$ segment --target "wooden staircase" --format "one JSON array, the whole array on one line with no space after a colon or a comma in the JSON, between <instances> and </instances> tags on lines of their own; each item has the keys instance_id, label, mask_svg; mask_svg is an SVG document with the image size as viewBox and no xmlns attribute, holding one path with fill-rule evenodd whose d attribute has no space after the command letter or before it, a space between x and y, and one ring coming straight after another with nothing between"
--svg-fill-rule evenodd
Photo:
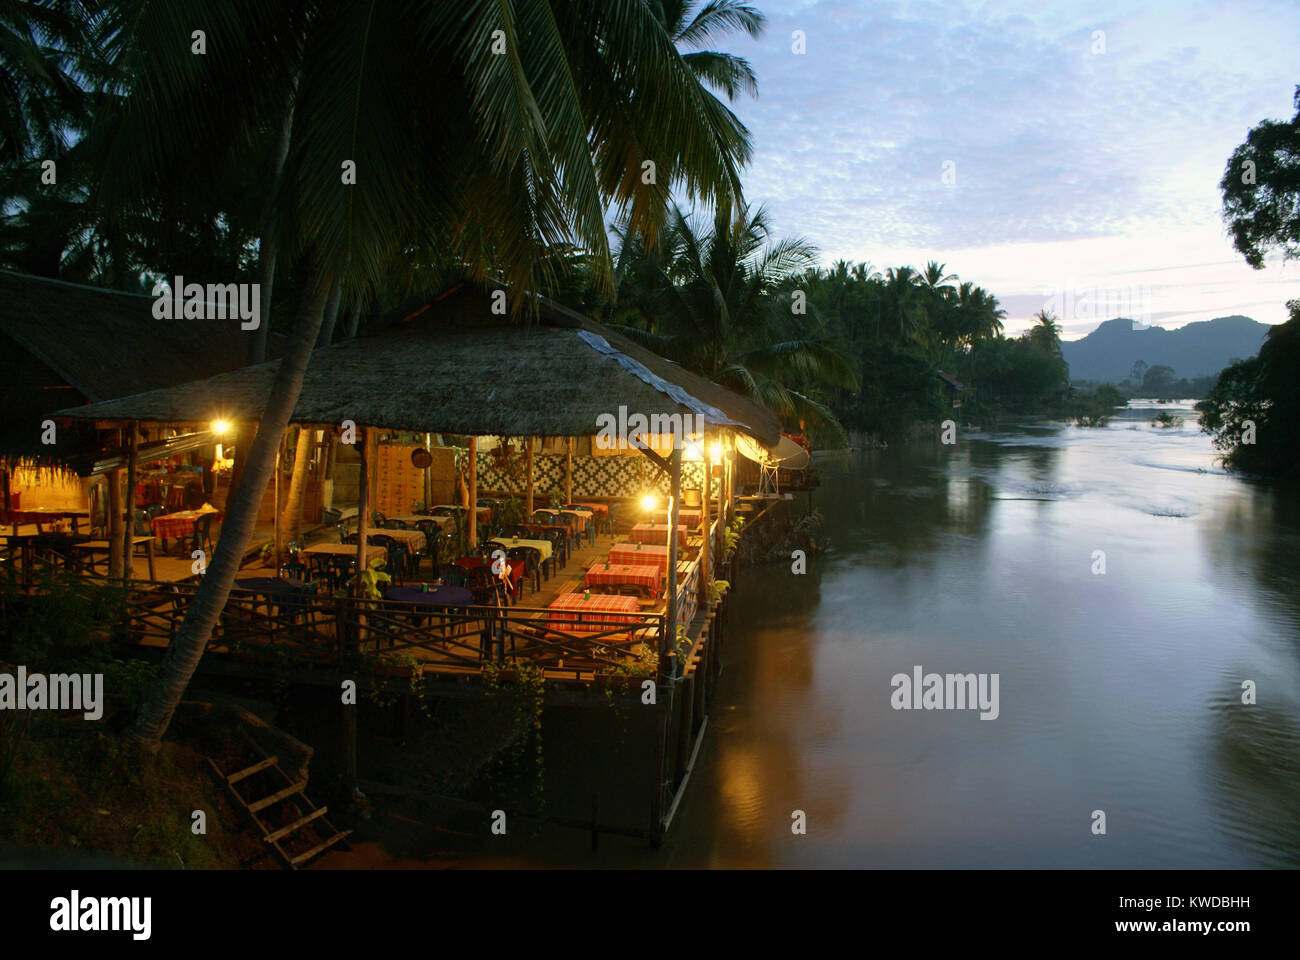
<instances>
[{"instance_id":1,"label":"wooden staircase","mask_svg":"<svg viewBox=\"0 0 1300 960\"><path fill-rule=\"evenodd\" d=\"M266 754L247 738L248 745L262 758L239 770L226 775L212 758L206 758L213 771L253 822L262 839L278 854L286 867L296 870L349 836L352 830L337 830L326 817L328 807L316 807L305 794L308 779L293 780L280 767L276 756Z\"/></svg>"}]
</instances>

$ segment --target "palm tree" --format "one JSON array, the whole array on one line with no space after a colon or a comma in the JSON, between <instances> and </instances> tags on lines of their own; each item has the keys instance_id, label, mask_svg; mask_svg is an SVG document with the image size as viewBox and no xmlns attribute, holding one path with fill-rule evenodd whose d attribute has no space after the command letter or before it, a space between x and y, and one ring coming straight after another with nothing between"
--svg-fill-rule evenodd
<instances>
[{"instance_id":1,"label":"palm tree","mask_svg":"<svg viewBox=\"0 0 1300 960\"><path fill-rule=\"evenodd\" d=\"M733 218L727 210L717 209L710 228L700 228L676 208L657 258L649 264L656 273L653 285L636 290L620 289L620 304L637 295L638 309L653 318L651 329L628 325L614 325L623 333L692 370L751 397L785 417L838 429L834 414L812 394L821 386L852 385L856 378L840 344L817 318L791 311L793 282L803 277L815 261L815 249L801 238L772 241L766 211L741 206Z\"/></svg>"},{"instance_id":2,"label":"palm tree","mask_svg":"<svg viewBox=\"0 0 1300 960\"><path fill-rule=\"evenodd\" d=\"M1029 330L1027 335L1030 343L1042 350L1056 357L1061 357L1061 344L1060 339L1061 327L1055 316L1044 309L1035 314L1035 325Z\"/></svg>"},{"instance_id":3,"label":"palm tree","mask_svg":"<svg viewBox=\"0 0 1300 960\"><path fill-rule=\"evenodd\" d=\"M731 0L711 0L697 10L693 0L664 0L659 6L663 26L678 47L690 49L700 47L718 35L741 31L754 38L761 37L767 19L754 7ZM732 54L705 50L694 50L681 58L701 82L735 100L741 92L757 95L757 79L748 61Z\"/></svg>"},{"instance_id":4,"label":"palm tree","mask_svg":"<svg viewBox=\"0 0 1300 960\"><path fill-rule=\"evenodd\" d=\"M499 276L515 291L543 288L549 248L575 242L589 251L605 284L613 277L603 215L607 205L623 211L632 231L653 240L671 190L726 208L739 203L739 170L749 152L748 132L700 82L648 5L520 0L511 6L386 5L347 0L325 5L299 0L270 5L180 0L159 7L144 0L121 0L114 35L127 93L100 133L106 165L98 202L110 208L150 192L160 170L211 170L233 152L285 128L286 91L294 89L292 122L280 178L266 187L275 216L275 256L303 277L289 341L212 561L163 664L160 679L129 733L134 742L156 747L197 664L238 570L334 284L342 282L347 298L384 278L394 256L425 241L443 245L475 276ZM201 57L190 54L190 31L205 24L208 53ZM654 183L642 179L646 160L655 164Z\"/></svg>"}]
</instances>

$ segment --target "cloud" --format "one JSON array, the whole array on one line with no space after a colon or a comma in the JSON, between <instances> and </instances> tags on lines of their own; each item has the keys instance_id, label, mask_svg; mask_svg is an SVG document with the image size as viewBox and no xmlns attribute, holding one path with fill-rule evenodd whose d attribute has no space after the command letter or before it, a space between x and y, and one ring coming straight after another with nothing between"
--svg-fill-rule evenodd
<instances>
[{"instance_id":1,"label":"cloud","mask_svg":"<svg viewBox=\"0 0 1300 960\"><path fill-rule=\"evenodd\" d=\"M883 263L891 252L907 249L959 250L1006 244L1043 244L1196 229L1211 237L1193 262L1219 262L1235 256L1222 235L1217 184L1227 157L1251 125L1270 116L1287 116L1295 76L1292 38L1300 27L1300 6L1248 3L1229 12L1198 2L1172 3L1132 13L1130 4L1071 5L1034 3L929 4L822 1L797 7L765 5L770 27L761 41L734 41L729 48L751 59L759 76L760 96L735 107L755 135L756 156L744 179L751 200L767 204L780 234L802 234L822 248L824 262L842 257ZM805 31L807 54L790 52L793 30ZM1095 52L1096 31L1104 31L1105 53ZM1020 291L1042 285L1025 278ZM955 174L955 183L944 183L945 168ZM1136 264L1115 262L1116 271Z\"/></svg>"}]
</instances>

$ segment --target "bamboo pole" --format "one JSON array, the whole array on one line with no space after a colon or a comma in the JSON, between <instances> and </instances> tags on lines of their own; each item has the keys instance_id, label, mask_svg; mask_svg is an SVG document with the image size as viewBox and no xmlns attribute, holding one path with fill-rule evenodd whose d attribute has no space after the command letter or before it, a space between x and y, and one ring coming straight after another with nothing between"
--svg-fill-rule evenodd
<instances>
[{"instance_id":1,"label":"bamboo pole","mask_svg":"<svg viewBox=\"0 0 1300 960\"><path fill-rule=\"evenodd\" d=\"M109 577L113 579L123 577L123 542L122 493L122 471L120 467L109 471L108 479L109 547Z\"/></svg>"},{"instance_id":2,"label":"bamboo pole","mask_svg":"<svg viewBox=\"0 0 1300 960\"><path fill-rule=\"evenodd\" d=\"M273 522L274 564L277 571L284 562L282 533L281 514L283 508L281 494L281 476L288 435L288 427L281 438L276 457L274 479L274 494L275 500Z\"/></svg>"},{"instance_id":3,"label":"bamboo pole","mask_svg":"<svg viewBox=\"0 0 1300 960\"><path fill-rule=\"evenodd\" d=\"M472 435L469 439L469 508L468 513L469 549L474 549L477 545L477 437Z\"/></svg>"},{"instance_id":4,"label":"bamboo pole","mask_svg":"<svg viewBox=\"0 0 1300 960\"><path fill-rule=\"evenodd\" d=\"M678 545L677 526L679 517L682 453L679 443L674 442L670 462L670 498L668 516L668 584L669 590L667 604L667 652L675 652L677 641L677 619L678 615L677 598L677 579ZM673 666L673 676L680 676L680 670Z\"/></svg>"},{"instance_id":5,"label":"bamboo pole","mask_svg":"<svg viewBox=\"0 0 1300 960\"><path fill-rule=\"evenodd\" d=\"M134 551L132 542L134 534L135 494L137 475L139 421L130 421L129 428L128 460L126 482L127 489L126 494L127 520L122 544L123 554L123 580L129 580L133 575L132 559Z\"/></svg>"},{"instance_id":6,"label":"bamboo pole","mask_svg":"<svg viewBox=\"0 0 1300 960\"><path fill-rule=\"evenodd\" d=\"M423 498L426 512L430 509L432 505L433 490L432 467L426 467L423 471ZM425 432L425 443L424 447L427 452L431 453L431 433Z\"/></svg>"},{"instance_id":7,"label":"bamboo pole","mask_svg":"<svg viewBox=\"0 0 1300 960\"><path fill-rule=\"evenodd\" d=\"M360 574L367 569L366 553L370 522L369 483L369 447L373 433L372 429L359 426L360 437L359 452L358 501L358 539L356 563L358 576L356 590L359 596L361 588Z\"/></svg>"},{"instance_id":8,"label":"bamboo pole","mask_svg":"<svg viewBox=\"0 0 1300 960\"><path fill-rule=\"evenodd\" d=\"M568 437L566 447L566 468L565 491L565 504L573 503L572 486L573 454L574 441L573 437Z\"/></svg>"},{"instance_id":9,"label":"bamboo pole","mask_svg":"<svg viewBox=\"0 0 1300 960\"><path fill-rule=\"evenodd\" d=\"M711 519L712 463L706 435L701 442L703 450L704 485L703 494L703 531L701 551L702 588L707 589L709 583L712 579L712 575L710 563L710 550L712 534Z\"/></svg>"},{"instance_id":10,"label":"bamboo pole","mask_svg":"<svg viewBox=\"0 0 1300 960\"><path fill-rule=\"evenodd\" d=\"M534 461L532 437L525 437L526 455L526 493L525 516L531 519L534 509Z\"/></svg>"}]
</instances>

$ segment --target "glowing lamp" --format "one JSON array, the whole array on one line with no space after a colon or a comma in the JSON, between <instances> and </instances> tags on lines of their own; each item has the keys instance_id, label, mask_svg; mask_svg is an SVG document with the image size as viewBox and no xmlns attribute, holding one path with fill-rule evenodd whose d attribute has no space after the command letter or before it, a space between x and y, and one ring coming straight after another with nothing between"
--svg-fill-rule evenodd
<instances>
[{"instance_id":1,"label":"glowing lamp","mask_svg":"<svg viewBox=\"0 0 1300 960\"><path fill-rule=\"evenodd\" d=\"M211 427L212 432L218 435L224 435L230 428L230 424L226 421L222 419L217 419L212 422Z\"/></svg>"},{"instance_id":2,"label":"glowing lamp","mask_svg":"<svg viewBox=\"0 0 1300 960\"><path fill-rule=\"evenodd\" d=\"M654 510L657 505L658 501L657 497L652 494L645 494L641 500L641 506L646 511Z\"/></svg>"}]
</instances>

